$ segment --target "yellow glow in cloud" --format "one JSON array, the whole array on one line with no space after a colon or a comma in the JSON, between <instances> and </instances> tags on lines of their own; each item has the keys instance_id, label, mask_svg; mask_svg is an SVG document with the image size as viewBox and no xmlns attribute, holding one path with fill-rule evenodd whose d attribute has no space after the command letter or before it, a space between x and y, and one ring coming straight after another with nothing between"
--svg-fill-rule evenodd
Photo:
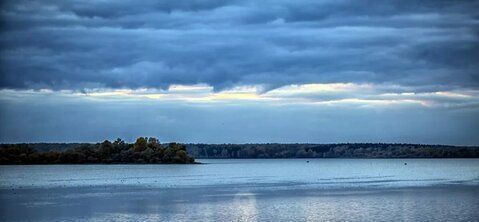
<instances>
[{"instance_id":1,"label":"yellow glow in cloud","mask_svg":"<svg viewBox=\"0 0 479 222\"><path fill-rule=\"evenodd\" d=\"M470 90L468 91L445 91L421 93L410 92L398 93L380 93L387 86L381 85L342 83L333 83L329 84L315 84L293 85L286 86L263 93L262 86L252 85L240 86L217 92L215 92L211 86L205 85L171 85L168 90L154 89L119 89L115 90L99 89L90 90L84 93L69 91L35 90L0 90L1 95L8 95L12 98L31 95L58 95L68 97L72 96L96 99L135 100L141 99L178 102L195 103L222 103L241 104L242 101L250 103L263 102L282 105L294 104L311 105L324 105L331 106L335 105L346 106L391 106L405 104L414 104L427 107L447 106L447 107L474 102L479 104L479 91Z\"/></svg>"},{"instance_id":2,"label":"yellow glow in cloud","mask_svg":"<svg viewBox=\"0 0 479 222\"><path fill-rule=\"evenodd\" d=\"M374 86L365 84L361 85L349 83L334 83L330 84L315 84L293 85L283 87L261 94L261 86L242 86L236 87L220 92L214 92L212 87L204 85L193 85L189 86L181 85L171 85L168 90L143 89L131 90L123 90L101 91L88 93L88 96L102 98L107 98L111 97L118 98L143 98L155 100L201 103L244 101L254 102L257 101L273 101L277 104L303 104L326 105L356 105L379 106L386 106L404 104L418 104L424 106L430 106L430 102L420 99L421 95L413 93L385 94L374 94ZM324 101L312 98L302 97L302 95L311 94L320 94L325 93L332 95L343 93L349 93L350 98L341 98ZM446 96L457 96L462 94L443 92L438 92L437 95ZM366 98L354 97L354 92L358 92L358 96L368 95L373 98ZM386 95L389 98L379 98ZM398 98L394 99L397 95Z\"/></svg>"}]
</instances>

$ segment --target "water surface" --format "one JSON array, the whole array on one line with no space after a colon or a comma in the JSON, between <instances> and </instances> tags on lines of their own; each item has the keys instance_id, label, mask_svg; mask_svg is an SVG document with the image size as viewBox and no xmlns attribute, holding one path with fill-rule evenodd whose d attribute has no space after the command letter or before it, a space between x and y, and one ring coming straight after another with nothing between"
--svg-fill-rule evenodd
<instances>
[{"instance_id":1,"label":"water surface","mask_svg":"<svg viewBox=\"0 0 479 222\"><path fill-rule=\"evenodd\" d=\"M398 219L402 220L443 221L474 221L478 219L479 205L479 159L289 159L263 160L198 160L206 164L194 165L62 165L0 166L0 219L12 221L19 220L45 221L54 220L81 220L100 221L108 219L119 221L139 220L144 221L172 220L179 221L287 221L348 220L361 221Z\"/></svg>"}]
</instances>

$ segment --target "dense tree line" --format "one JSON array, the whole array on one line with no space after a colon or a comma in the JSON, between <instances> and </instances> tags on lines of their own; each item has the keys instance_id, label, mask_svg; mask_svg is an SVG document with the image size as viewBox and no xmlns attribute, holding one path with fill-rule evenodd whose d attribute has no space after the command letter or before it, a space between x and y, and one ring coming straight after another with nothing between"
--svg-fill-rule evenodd
<instances>
[{"instance_id":1,"label":"dense tree line","mask_svg":"<svg viewBox=\"0 0 479 222\"><path fill-rule=\"evenodd\" d=\"M479 158L479 147L411 144L375 144L371 143L337 144L180 144L176 143L162 144L155 138L139 137L134 144L125 143L121 138L111 142L107 140L101 143L94 144L82 143L71 143L67 144L55 143L9 144L0 144L0 164L52 164L111 163L195 163L193 158Z\"/></svg>"},{"instance_id":2,"label":"dense tree line","mask_svg":"<svg viewBox=\"0 0 479 222\"><path fill-rule=\"evenodd\" d=\"M129 144L120 139L113 142L106 140L104 142L95 144L64 144L64 149L59 145L43 143L39 144L4 144L0 145L0 164L81 164L85 163L94 164L100 163L104 164L117 163L194 163L194 159L187 154L185 145L176 143L162 144L155 138L139 137L134 144ZM47 148L56 148L49 150Z\"/></svg>"},{"instance_id":3,"label":"dense tree line","mask_svg":"<svg viewBox=\"0 0 479 222\"><path fill-rule=\"evenodd\" d=\"M479 147L466 147L435 145L409 144L356 143L352 144L187 144L187 151L196 158L479 158Z\"/></svg>"}]
</instances>

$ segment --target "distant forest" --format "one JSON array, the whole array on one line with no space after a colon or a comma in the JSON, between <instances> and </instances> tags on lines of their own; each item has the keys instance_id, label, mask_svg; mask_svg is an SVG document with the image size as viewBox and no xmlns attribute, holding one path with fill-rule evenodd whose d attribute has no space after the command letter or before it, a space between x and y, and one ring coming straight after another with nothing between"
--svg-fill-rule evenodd
<instances>
[{"instance_id":1,"label":"distant forest","mask_svg":"<svg viewBox=\"0 0 479 222\"><path fill-rule=\"evenodd\" d=\"M194 158L187 154L185 145L176 143L161 144L156 138L139 137L134 144L129 144L120 139L113 142L106 140L102 143L90 144L84 144L74 143L70 144L48 143L14 144L0 144L0 164L103 164L126 163L145 164L143 163L158 164L164 163L169 164L173 163L178 164L195 163Z\"/></svg>"},{"instance_id":2,"label":"distant forest","mask_svg":"<svg viewBox=\"0 0 479 222\"><path fill-rule=\"evenodd\" d=\"M479 147L459 146L430 145L412 144L394 144L372 143L347 143L343 144L186 144L188 152L196 158L479 158Z\"/></svg>"},{"instance_id":3,"label":"distant forest","mask_svg":"<svg viewBox=\"0 0 479 222\"><path fill-rule=\"evenodd\" d=\"M186 144L172 143L162 144L155 138L140 137L132 144L126 143L121 139L111 142L107 140L101 143L92 144L86 143L40 143L18 144L0 144L0 164L78 164L87 163L94 164L99 163L103 164L118 163L149 163L153 164L164 163L194 163L195 159L222 158L479 158L479 147L411 144L356 143L334 144Z\"/></svg>"}]
</instances>

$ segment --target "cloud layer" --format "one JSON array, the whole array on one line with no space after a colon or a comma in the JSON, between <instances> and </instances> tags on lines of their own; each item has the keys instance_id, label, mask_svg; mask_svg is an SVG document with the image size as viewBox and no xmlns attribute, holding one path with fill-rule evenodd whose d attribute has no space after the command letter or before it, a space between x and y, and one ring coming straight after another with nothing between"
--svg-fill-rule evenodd
<instances>
[{"instance_id":1,"label":"cloud layer","mask_svg":"<svg viewBox=\"0 0 479 222\"><path fill-rule=\"evenodd\" d=\"M185 85L206 84L218 91L244 85L260 85L266 90L294 84L328 83L381 84L397 85L410 88L414 92L432 92L462 89L477 89L479 85L479 38L478 1L348 1L344 0L324 1L221 1L215 0L197 1L25 1L6 1L1 5L0 66L1 72L0 89L24 89L83 90L103 88L122 89L156 88L165 90L171 85Z\"/></svg>"},{"instance_id":2,"label":"cloud layer","mask_svg":"<svg viewBox=\"0 0 479 222\"><path fill-rule=\"evenodd\" d=\"M84 90L80 92L69 90L54 91L50 90L0 90L0 96L7 100L24 100L29 97L46 97L54 95L64 99L70 98L74 99L83 98L91 100L110 102L115 101L121 102L128 101L150 101L196 105L215 105L219 106L230 105L253 105L258 104L280 106L297 105L312 106L349 107L353 106L366 108L397 107L412 105L428 108L453 109L479 109L479 90L467 90L424 92L406 92L396 93L391 91L397 91L406 90L394 86L386 85L331 83L333 84L313 84L289 85L266 91L260 86L247 86L235 87L218 92L214 91L213 87L205 85L171 85L167 90L142 88L133 90L129 89L100 89Z\"/></svg>"},{"instance_id":3,"label":"cloud layer","mask_svg":"<svg viewBox=\"0 0 479 222\"><path fill-rule=\"evenodd\" d=\"M171 98L165 99L149 98L144 96L151 94L155 95L159 92L132 91L126 96L118 92L97 92L88 96L69 92L41 91L2 91L0 98L0 142L98 142L107 139L113 140L119 137L131 142L139 136L154 136L165 142L171 141L209 143L266 143L270 142L287 143L379 142L478 145L479 141L477 134L479 126L479 109L446 109L434 106L430 107L399 100L395 103L390 104L378 101L354 101L328 100L336 102L320 104L288 101L279 103L273 100L239 100L228 100L221 96L214 101L188 101L191 92L181 87L160 94ZM215 94L227 94L232 92L217 93L205 91L204 96ZM293 95L310 89L295 89ZM237 90L233 93L248 93L248 90ZM283 98L285 89L280 89Z\"/></svg>"},{"instance_id":4,"label":"cloud layer","mask_svg":"<svg viewBox=\"0 0 479 222\"><path fill-rule=\"evenodd\" d=\"M220 143L281 142L399 142L479 145L479 1L455 0L400 0L396 1L350 0L161 0L77 0L73 1L55 0L6 0L0 4L0 142L94 142L121 137L130 141L139 136L155 136L165 141Z\"/></svg>"}]
</instances>

